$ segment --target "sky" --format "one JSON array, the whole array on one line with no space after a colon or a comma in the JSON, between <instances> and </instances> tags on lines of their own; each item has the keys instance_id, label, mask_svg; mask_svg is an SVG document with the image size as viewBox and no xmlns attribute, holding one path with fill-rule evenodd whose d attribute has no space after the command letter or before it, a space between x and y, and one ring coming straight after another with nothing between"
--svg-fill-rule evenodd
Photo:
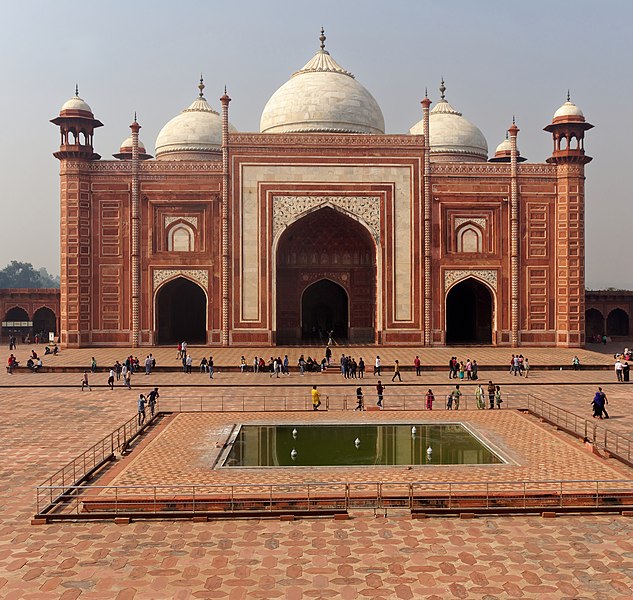
<instances>
[{"instance_id":1,"label":"sky","mask_svg":"<svg viewBox=\"0 0 633 600\"><path fill-rule=\"evenodd\" d=\"M59 130L49 122L78 85L80 94L105 126L95 131L95 151L108 160L128 135L135 110L142 128L139 135L151 155L160 128L195 99L200 73L204 74L206 98L218 111L225 84L231 97L230 120L241 131L258 131L260 115L271 94L316 53L320 27L326 28L326 47L336 61L351 72L376 98L384 113L387 133L406 133L422 116L419 102L428 87L430 100L437 101L440 78L445 77L447 100L484 132L491 155L515 116L520 131L517 145L530 162L542 162L552 153L551 135L542 130L568 93L595 127L586 134L585 149L594 159L586 168L586 287L633 289L630 256L633 203L625 175L630 172L632 133L631 118L633 38L627 28L633 19L633 3L629 0L532 0L525 2L486 0L389 0L250 1L244 0L111 0L99 2L23 0L4 4L0 56L0 114L5 115L0 153L0 213L3 225L0 240L0 267L12 260L23 260L59 275L59 163L51 154L59 147Z\"/></svg>"}]
</instances>

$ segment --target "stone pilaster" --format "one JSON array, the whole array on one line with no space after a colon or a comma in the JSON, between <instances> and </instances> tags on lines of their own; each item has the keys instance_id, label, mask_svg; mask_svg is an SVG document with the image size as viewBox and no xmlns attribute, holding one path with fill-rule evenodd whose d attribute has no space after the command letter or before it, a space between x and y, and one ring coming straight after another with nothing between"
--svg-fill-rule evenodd
<instances>
[{"instance_id":1,"label":"stone pilaster","mask_svg":"<svg viewBox=\"0 0 633 600\"><path fill-rule=\"evenodd\" d=\"M222 305L221 336L221 342L223 346L228 346L230 341L229 330L230 323L229 314L230 307L229 290L229 271L230 267L229 244L229 191L230 183L229 160L229 147L228 143L229 131L229 124L228 109L231 99L227 94L225 88L225 94L221 97L222 111L222 168L223 172L222 195L222 259L221 282Z\"/></svg>"},{"instance_id":2,"label":"stone pilaster","mask_svg":"<svg viewBox=\"0 0 633 600\"><path fill-rule=\"evenodd\" d=\"M431 269L432 259L431 255L432 215L432 206L430 172L430 145L429 109L431 102L429 98L425 95L421 103L423 107L423 132L425 140L424 143L424 224L423 241L424 263L424 346L431 346L432 314L432 273Z\"/></svg>"},{"instance_id":3,"label":"stone pilaster","mask_svg":"<svg viewBox=\"0 0 633 600\"><path fill-rule=\"evenodd\" d=\"M513 125L508 129L511 149L511 158L510 162L511 172L511 196L510 200L511 238L511 313L511 343L513 347L517 347L520 343L519 338L520 309L519 292L519 266L520 262L519 251L519 208L517 136L519 130L513 119Z\"/></svg>"},{"instance_id":4,"label":"stone pilaster","mask_svg":"<svg viewBox=\"0 0 633 600\"><path fill-rule=\"evenodd\" d=\"M139 347L140 315L140 291L141 287L140 276L140 244L141 228L139 194L139 131L141 127L137 122L135 117L134 121L130 127L132 131L132 169L131 192L131 339L131 343L134 348Z\"/></svg>"}]
</instances>

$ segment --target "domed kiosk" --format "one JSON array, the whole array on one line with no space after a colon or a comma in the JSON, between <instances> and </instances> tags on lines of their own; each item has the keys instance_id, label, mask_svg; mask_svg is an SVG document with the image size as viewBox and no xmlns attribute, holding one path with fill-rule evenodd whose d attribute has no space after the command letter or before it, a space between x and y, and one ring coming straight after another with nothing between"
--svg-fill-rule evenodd
<instances>
[{"instance_id":1,"label":"domed kiosk","mask_svg":"<svg viewBox=\"0 0 633 600\"><path fill-rule=\"evenodd\" d=\"M354 75L339 65L325 49L325 36L322 28L320 38L321 48L305 66L293 74L290 80L280 87L268 101L261 116L260 129L261 133L286 133L309 132L373 134L384 134L384 117L378 104L370 92L355 79Z\"/></svg>"},{"instance_id":2,"label":"domed kiosk","mask_svg":"<svg viewBox=\"0 0 633 600\"><path fill-rule=\"evenodd\" d=\"M208 160L219 159L221 154L222 128L221 115L208 104L203 94L204 86L202 77L198 86L199 90L199 95L190 106L168 122L161 130L156 140L155 152L157 160ZM236 128L229 124L229 132L237 132Z\"/></svg>"},{"instance_id":3,"label":"domed kiosk","mask_svg":"<svg viewBox=\"0 0 633 600\"><path fill-rule=\"evenodd\" d=\"M440 89L441 99L430 112L429 119L429 142L431 159L435 161L453 161L457 160L466 162L481 161L487 161L488 147L487 142L482 132L459 112L451 106L445 98L446 88L442 79ZM423 121L421 120L410 129L411 135L423 135Z\"/></svg>"}]
</instances>

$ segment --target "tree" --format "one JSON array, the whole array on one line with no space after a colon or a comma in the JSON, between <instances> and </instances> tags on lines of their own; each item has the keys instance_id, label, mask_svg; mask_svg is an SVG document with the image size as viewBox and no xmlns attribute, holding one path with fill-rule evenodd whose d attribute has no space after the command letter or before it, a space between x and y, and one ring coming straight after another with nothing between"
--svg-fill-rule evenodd
<instances>
[{"instance_id":1,"label":"tree","mask_svg":"<svg viewBox=\"0 0 633 600\"><path fill-rule=\"evenodd\" d=\"M0 288L34 288L59 287L59 277L52 277L43 267L36 271L32 264L18 261L10 261L12 262L0 271Z\"/></svg>"}]
</instances>

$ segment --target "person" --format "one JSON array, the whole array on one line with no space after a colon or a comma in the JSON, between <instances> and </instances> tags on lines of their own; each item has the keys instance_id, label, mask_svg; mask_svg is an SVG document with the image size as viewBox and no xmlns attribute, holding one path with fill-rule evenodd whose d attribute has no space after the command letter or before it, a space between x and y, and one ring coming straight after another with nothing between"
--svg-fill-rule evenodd
<instances>
[{"instance_id":1,"label":"person","mask_svg":"<svg viewBox=\"0 0 633 600\"><path fill-rule=\"evenodd\" d=\"M200 362L200 373L206 373L207 369L207 361L206 356L203 356Z\"/></svg>"},{"instance_id":2,"label":"person","mask_svg":"<svg viewBox=\"0 0 633 600\"><path fill-rule=\"evenodd\" d=\"M625 382L629 382L630 378L629 371L630 373L630 368L628 363L626 360L623 365L622 374L624 383Z\"/></svg>"},{"instance_id":3,"label":"person","mask_svg":"<svg viewBox=\"0 0 633 600\"><path fill-rule=\"evenodd\" d=\"M572 366L573 370L578 371L580 368L580 361L576 354L573 358L572 361Z\"/></svg>"},{"instance_id":4,"label":"person","mask_svg":"<svg viewBox=\"0 0 633 600\"><path fill-rule=\"evenodd\" d=\"M385 386L382 385L381 380L378 380L378 382L376 386L378 400L377 401L377 405L381 411L383 409L384 393Z\"/></svg>"},{"instance_id":5,"label":"person","mask_svg":"<svg viewBox=\"0 0 633 600\"><path fill-rule=\"evenodd\" d=\"M402 382L400 371L399 362L396 358L394 366L394 373L392 378L392 382L394 381L396 377L397 377L400 382Z\"/></svg>"},{"instance_id":6,"label":"person","mask_svg":"<svg viewBox=\"0 0 633 600\"><path fill-rule=\"evenodd\" d=\"M208 362L208 367L209 375L210 379L213 379L214 369L214 363L213 358L214 357L210 356Z\"/></svg>"},{"instance_id":7,"label":"person","mask_svg":"<svg viewBox=\"0 0 633 600\"><path fill-rule=\"evenodd\" d=\"M475 391L475 395L476 403L478 409L484 409L485 407L484 396L484 392L483 388L481 384L479 384Z\"/></svg>"},{"instance_id":8,"label":"person","mask_svg":"<svg viewBox=\"0 0 633 600\"><path fill-rule=\"evenodd\" d=\"M159 397L158 387L156 387L148 393L147 397L148 403L150 410L150 415L153 419L155 412L156 401Z\"/></svg>"},{"instance_id":9,"label":"person","mask_svg":"<svg viewBox=\"0 0 633 600\"><path fill-rule=\"evenodd\" d=\"M615 365L615 370L617 381L622 382L623 380L623 365L619 358L618 360L617 358Z\"/></svg>"},{"instance_id":10,"label":"person","mask_svg":"<svg viewBox=\"0 0 633 600\"><path fill-rule=\"evenodd\" d=\"M453 402L453 393L454 392L450 391L447 396L446 401L446 409L448 410L452 410Z\"/></svg>"},{"instance_id":11,"label":"person","mask_svg":"<svg viewBox=\"0 0 633 600\"><path fill-rule=\"evenodd\" d=\"M471 367L472 373L472 380L478 380L478 366L477 361L473 358L472 365L472 369Z\"/></svg>"},{"instance_id":12,"label":"person","mask_svg":"<svg viewBox=\"0 0 633 600\"><path fill-rule=\"evenodd\" d=\"M467 380L472 380L472 363L470 359L467 359L465 366L466 376Z\"/></svg>"},{"instance_id":13,"label":"person","mask_svg":"<svg viewBox=\"0 0 633 600\"><path fill-rule=\"evenodd\" d=\"M327 346L331 346L335 343L333 337L333 329L328 331L328 339Z\"/></svg>"},{"instance_id":14,"label":"person","mask_svg":"<svg viewBox=\"0 0 633 600\"><path fill-rule=\"evenodd\" d=\"M122 364L117 360L115 363L114 367L115 367L116 380L119 381L121 377L122 369Z\"/></svg>"},{"instance_id":15,"label":"person","mask_svg":"<svg viewBox=\"0 0 633 600\"><path fill-rule=\"evenodd\" d=\"M329 365L331 360L332 352L330 347L329 344L326 348L325 355L325 357L327 361L328 367Z\"/></svg>"},{"instance_id":16,"label":"person","mask_svg":"<svg viewBox=\"0 0 633 600\"><path fill-rule=\"evenodd\" d=\"M359 358L358 367L358 377L360 378L364 378L365 367L365 363L362 357Z\"/></svg>"},{"instance_id":17,"label":"person","mask_svg":"<svg viewBox=\"0 0 633 600\"><path fill-rule=\"evenodd\" d=\"M421 361L418 355L417 354L414 360L414 364L416 372L416 376L420 376L421 374Z\"/></svg>"},{"instance_id":18,"label":"person","mask_svg":"<svg viewBox=\"0 0 633 600\"><path fill-rule=\"evenodd\" d=\"M137 407L138 405L138 425L141 426L145 422L146 416L145 412L146 400L145 396L141 393L139 396Z\"/></svg>"},{"instance_id":19,"label":"person","mask_svg":"<svg viewBox=\"0 0 633 600\"><path fill-rule=\"evenodd\" d=\"M357 405L354 411L364 411L364 402L362 388L358 387L356 390Z\"/></svg>"},{"instance_id":20,"label":"person","mask_svg":"<svg viewBox=\"0 0 633 600\"><path fill-rule=\"evenodd\" d=\"M246 373L247 371L246 366L247 366L245 357L242 355L240 359L240 366L239 364L240 372L242 373Z\"/></svg>"},{"instance_id":21,"label":"person","mask_svg":"<svg viewBox=\"0 0 633 600\"><path fill-rule=\"evenodd\" d=\"M525 378L527 379L529 376L530 368L531 368L527 357L524 358L524 362Z\"/></svg>"},{"instance_id":22,"label":"person","mask_svg":"<svg viewBox=\"0 0 633 600\"><path fill-rule=\"evenodd\" d=\"M314 385L312 389L311 393L313 408L314 411L317 411L320 405L321 405L320 394L318 390L316 385Z\"/></svg>"},{"instance_id":23,"label":"person","mask_svg":"<svg viewBox=\"0 0 633 600\"><path fill-rule=\"evenodd\" d=\"M109 372L109 377L108 375L107 383L112 391L114 388L115 372L113 368L111 368Z\"/></svg>"},{"instance_id":24,"label":"person","mask_svg":"<svg viewBox=\"0 0 633 600\"><path fill-rule=\"evenodd\" d=\"M428 410L432 410L433 403L435 399L434 400L434 395L431 389L428 389L426 394L425 401L426 409Z\"/></svg>"},{"instance_id":25,"label":"person","mask_svg":"<svg viewBox=\"0 0 633 600\"><path fill-rule=\"evenodd\" d=\"M179 342L177 348L177 360L181 360L182 358L182 344L183 343Z\"/></svg>"},{"instance_id":26,"label":"person","mask_svg":"<svg viewBox=\"0 0 633 600\"><path fill-rule=\"evenodd\" d=\"M610 418L606 409L606 405L608 404L608 400L606 395L600 386L599 388L598 386L598 392L600 395L601 402L602 406L602 415L603 413L605 419L609 419Z\"/></svg>"},{"instance_id":27,"label":"person","mask_svg":"<svg viewBox=\"0 0 633 600\"><path fill-rule=\"evenodd\" d=\"M95 357L92 357L91 362L91 371L92 373L96 373L97 369L97 363Z\"/></svg>"},{"instance_id":28,"label":"person","mask_svg":"<svg viewBox=\"0 0 633 600\"><path fill-rule=\"evenodd\" d=\"M57 355L59 353L59 349L57 345L58 344L55 344L53 350L53 355Z\"/></svg>"},{"instance_id":29,"label":"person","mask_svg":"<svg viewBox=\"0 0 633 600\"><path fill-rule=\"evenodd\" d=\"M378 375L380 378L381 374L381 361L379 356L376 356L373 374L374 376Z\"/></svg>"},{"instance_id":30,"label":"person","mask_svg":"<svg viewBox=\"0 0 633 600\"><path fill-rule=\"evenodd\" d=\"M602 337L602 344L605 345L606 345L607 341L607 337L606 334L603 334Z\"/></svg>"},{"instance_id":31,"label":"person","mask_svg":"<svg viewBox=\"0 0 633 600\"><path fill-rule=\"evenodd\" d=\"M501 396L500 387L498 384L495 388L495 394L494 396L495 402L497 409L501 409L501 404L503 400Z\"/></svg>"},{"instance_id":32,"label":"person","mask_svg":"<svg viewBox=\"0 0 633 600\"><path fill-rule=\"evenodd\" d=\"M303 354L301 354L299 358L298 363L300 374L300 376L304 376L304 374L306 366L306 362Z\"/></svg>"},{"instance_id":33,"label":"person","mask_svg":"<svg viewBox=\"0 0 633 600\"><path fill-rule=\"evenodd\" d=\"M38 370L42 368L43 364L41 357L37 357L39 358L35 361L35 364L33 368L33 372L37 372Z\"/></svg>"},{"instance_id":34,"label":"person","mask_svg":"<svg viewBox=\"0 0 633 600\"><path fill-rule=\"evenodd\" d=\"M253 362L253 373L257 373L259 370L259 360L257 356L255 356ZM206 360L205 358L205 362L206 364Z\"/></svg>"},{"instance_id":35,"label":"person","mask_svg":"<svg viewBox=\"0 0 633 600\"><path fill-rule=\"evenodd\" d=\"M289 359L287 354L285 354L284 357L282 365L282 373L288 376L289 376ZM326 370L322 367L322 371Z\"/></svg>"},{"instance_id":36,"label":"person","mask_svg":"<svg viewBox=\"0 0 633 600\"><path fill-rule=\"evenodd\" d=\"M489 407L490 409L494 409L494 404L496 387L490 379L487 389L489 401Z\"/></svg>"},{"instance_id":37,"label":"person","mask_svg":"<svg viewBox=\"0 0 633 600\"><path fill-rule=\"evenodd\" d=\"M89 382L88 375L88 371L84 371L83 377L81 383L81 390L83 391L85 387L88 387L89 391L92 391Z\"/></svg>"},{"instance_id":38,"label":"person","mask_svg":"<svg viewBox=\"0 0 633 600\"><path fill-rule=\"evenodd\" d=\"M460 402L461 397L462 393L460 390L460 386L458 383L452 393L455 410L459 410Z\"/></svg>"},{"instance_id":39,"label":"person","mask_svg":"<svg viewBox=\"0 0 633 600\"><path fill-rule=\"evenodd\" d=\"M9 359L8 357L7 366L7 370L8 374L13 374L13 369L17 367L19 363L13 353L11 353Z\"/></svg>"},{"instance_id":40,"label":"person","mask_svg":"<svg viewBox=\"0 0 633 600\"><path fill-rule=\"evenodd\" d=\"M27 361L27 365L26 365L29 370L33 371L34 365L35 364L32 358L30 356L29 359Z\"/></svg>"},{"instance_id":41,"label":"person","mask_svg":"<svg viewBox=\"0 0 633 600\"><path fill-rule=\"evenodd\" d=\"M127 388L131 390L131 379L132 369L128 368L125 374L124 379L124 383L127 387Z\"/></svg>"},{"instance_id":42,"label":"person","mask_svg":"<svg viewBox=\"0 0 633 600\"><path fill-rule=\"evenodd\" d=\"M599 391L597 391L594 396L593 401L592 399L591 405L593 409L593 418L603 419L602 415L604 407L602 397Z\"/></svg>"},{"instance_id":43,"label":"person","mask_svg":"<svg viewBox=\"0 0 633 600\"><path fill-rule=\"evenodd\" d=\"M186 373L189 374L192 372L192 362L193 362L192 358L190 354L187 354L185 361L186 369Z\"/></svg>"},{"instance_id":44,"label":"person","mask_svg":"<svg viewBox=\"0 0 633 600\"><path fill-rule=\"evenodd\" d=\"M145 361L145 373L146 375L150 375L152 367L152 360L149 355L147 355Z\"/></svg>"},{"instance_id":45,"label":"person","mask_svg":"<svg viewBox=\"0 0 633 600\"><path fill-rule=\"evenodd\" d=\"M271 378L275 376L279 377L279 364L277 359L276 357L273 361L273 365L272 367L270 376Z\"/></svg>"},{"instance_id":46,"label":"person","mask_svg":"<svg viewBox=\"0 0 633 600\"><path fill-rule=\"evenodd\" d=\"M51 354L52 354L51 348L49 346L45 346L45 356Z\"/></svg>"}]
</instances>

